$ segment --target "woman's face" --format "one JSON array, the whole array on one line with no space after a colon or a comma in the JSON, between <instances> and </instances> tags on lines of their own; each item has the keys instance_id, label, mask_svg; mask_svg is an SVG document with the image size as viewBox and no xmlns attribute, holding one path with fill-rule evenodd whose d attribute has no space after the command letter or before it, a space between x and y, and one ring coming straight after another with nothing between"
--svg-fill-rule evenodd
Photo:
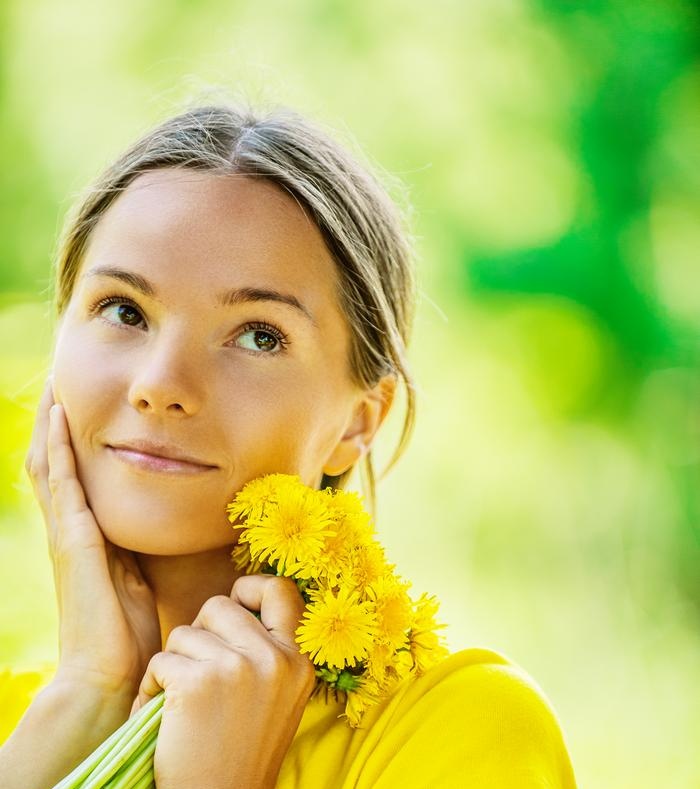
<instances>
[{"instance_id":1,"label":"woman's face","mask_svg":"<svg viewBox=\"0 0 700 789\"><path fill-rule=\"evenodd\" d=\"M169 168L141 174L108 209L92 233L70 301L57 329L54 365L54 393L66 410L80 480L94 515L109 541L128 549L150 554L175 555L214 549L236 541L224 507L249 479L271 472L298 474L306 484L317 487L323 472L338 473L361 453L356 414L359 390L350 382L348 362L349 330L338 303L335 266L318 229L289 194L266 181ZM111 448L139 440L168 444L214 468L190 467L186 473L150 469L128 462L131 454ZM232 292L226 305L221 301L223 292Z\"/></svg>"}]
</instances>

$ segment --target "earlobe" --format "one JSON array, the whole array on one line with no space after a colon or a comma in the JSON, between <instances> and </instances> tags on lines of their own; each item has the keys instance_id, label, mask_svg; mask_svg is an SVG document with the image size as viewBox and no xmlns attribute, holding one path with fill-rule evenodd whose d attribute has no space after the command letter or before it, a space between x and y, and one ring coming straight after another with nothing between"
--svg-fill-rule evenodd
<instances>
[{"instance_id":1,"label":"earlobe","mask_svg":"<svg viewBox=\"0 0 700 789\"><path fill-rule=\"evenodd\" d=\"M338 476L350 468L367 453L381 424L384 420L392 404L396 387L396 376L387 374L373 388L364 392L356 406L353 418L323 467L323 473L330 476Z\"/></svg>"}]
</instances>

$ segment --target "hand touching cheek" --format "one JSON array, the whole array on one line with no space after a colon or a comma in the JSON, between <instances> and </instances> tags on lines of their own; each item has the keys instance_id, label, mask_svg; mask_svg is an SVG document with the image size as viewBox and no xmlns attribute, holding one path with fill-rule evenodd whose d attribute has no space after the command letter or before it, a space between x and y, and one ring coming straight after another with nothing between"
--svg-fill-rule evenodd
<instances>
[{"instance_id":1,"label":"hand touching cheek","mask_svg":"<svg viewBox=\"0 0 700 789\"><path fill-rule=\"evenodd\" d=\"M166 693L154 760L155 780L159 789L178 789L197 786L201 789L221 789L274 787L285 755L290 746L315 683L314 666L308 656L300 653L295 634L306 605L292 578L259 574L238 577L229 596L220 595L207 599L191 626L179 626L171 631L163 651L152 656L132 709L132 713L164 689ZM260 622L251 611L260 611Z\"/></svg>"}]
</instances>

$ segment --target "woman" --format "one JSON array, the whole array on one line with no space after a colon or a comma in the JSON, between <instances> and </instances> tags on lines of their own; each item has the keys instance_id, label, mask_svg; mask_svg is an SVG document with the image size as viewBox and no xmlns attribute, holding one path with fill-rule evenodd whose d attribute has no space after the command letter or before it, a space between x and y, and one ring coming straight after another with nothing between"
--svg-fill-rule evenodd
<instances>
[{"instance_id":1,"label":"woman","mask_svg":"<svg viewBox=\"0 0 700 789\"><path fill-rule=\"evenodd\" d=\"M46 521L60 613L60 657L54 676L39 692L0 752L0 786L45 789L67 774L134 711L163 688L167 693L154 761L157 789L180 787L573 787L574 777L556 716L540 690L525 673L494 652L474 648L457 652L368 711L359 730L339 718L343 702L311 695L314 667L293 640L305 603L290 578L239 574L230 559L235 537L224 507L248 480L272 472L297 474L310 487L341 487L359 463L374 501L371 444L392 403L399 379L406 385L408 407L396 460L410 434L414 415L413 385L405 357L415 303L411 248L399 211L376 179L323 131L288 109L263 113L221 105L190 109L147 134L106 171L67 222L58 257L56 302L58 318L52 375L42 398L26 464Z\"/></svg>"}]
</instances>

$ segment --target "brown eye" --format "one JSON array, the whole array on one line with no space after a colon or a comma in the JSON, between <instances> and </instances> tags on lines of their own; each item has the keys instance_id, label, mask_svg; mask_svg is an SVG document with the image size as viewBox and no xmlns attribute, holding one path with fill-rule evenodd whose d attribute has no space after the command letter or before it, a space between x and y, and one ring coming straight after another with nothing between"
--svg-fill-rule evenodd
<instances>
[{"instance_id":1,"label":"brown eye","mask_svg":"<svg viewBox=\"0 0 700 789\"><path fill-rule=\"evenodd\" d=\"M108 308L115 308L116 320L108 320L119 325L136 327L143 318L139 310L135 304L129 300L122 297L111 296L102 300L96 304L92 312L98 313L102 318Z\"/></svg>"},{"instance_id":2,"label":"brown eye","mask_svg":"<svg viewBox=\"0 0 700 789\"><path fill-rule=\"evenodd\" d=\"M247 324L242 333L238 335L237 341L242 341L240 346L247 350L256 353L273 354L280 353L286 347L287 341L285 335L277 328L269 324L263 324L255 323L253 324Z\"/></svg>"},{"instance_id":3,"label":"brown eye","mask_svg":"<svg viewBox=\"0 0 700 789\"><path fill-rule=\"evenodd\" d=\"M129 325L137 325L140 318L138 311L136 310L128 304L119 304L116 311L120 321L121 321Z\"/></svg>"}]
</instances>

